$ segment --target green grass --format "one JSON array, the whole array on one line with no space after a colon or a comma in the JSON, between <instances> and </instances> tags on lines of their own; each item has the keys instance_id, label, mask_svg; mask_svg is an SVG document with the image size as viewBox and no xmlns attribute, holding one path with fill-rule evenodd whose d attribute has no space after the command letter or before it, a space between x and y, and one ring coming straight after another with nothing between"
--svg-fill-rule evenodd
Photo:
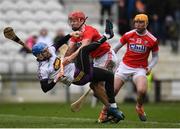
<instances>
[{"instance_id":1,"label":"green grass","mask_svg":"<svg viewBox=\"0 0 180 129\"><path fill-rule=\"evenodd\" d=\"M6 104L0 103L0 128L139 128L137 127L144 128L180 128L180 103L167 103L149 104L145 104L145 109L148 116L148 122L140 122L135 111L135 104L131 104L123 103L119 106L124 113L126 117L124 121L121 121L117 124L105 123L107 124L100 124L96 122L98 114L101 108L101 105L99 105L95 108L91 108L89 104L83 105L81 112L74 113L70 111L70 104L48 103L39 103L41 104L36 103Z\"/></svg>"}]
</instances>

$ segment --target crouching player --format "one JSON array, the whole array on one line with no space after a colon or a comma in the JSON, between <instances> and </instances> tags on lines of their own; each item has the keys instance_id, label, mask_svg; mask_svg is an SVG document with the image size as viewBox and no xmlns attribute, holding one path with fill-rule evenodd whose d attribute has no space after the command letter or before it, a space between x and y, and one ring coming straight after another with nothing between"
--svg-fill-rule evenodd
<instances>
[{"instance_id":1,"label":"crouching player","mask_svg":"<svg viewBox=\"0 0 180 129\"><path fill-rule=\"evenodd\" d=\"M70 63L72 62L66 63L68 62L64 63L64 67L60 67L63 66L61 62L62 60L59 59L55 53L57 49L71 38L71 36L75 36L80 35L80 32L74 32L66 36L57 43L59 44L53 44L53 45L49 47L43 43L38 43L34 45L32 49L32 53L36 56L39 63L38 73L42 90L46 92L52 89L58 81L60 81L65 84L67 85L71 85L71 83L78 85L83 85L89 82L95 82L104 81L105 83L105 91L107 98L101 95L97 95L97 96L107 108L107 115L115 120L116 123L124 119L124 116L122 112L118 110L117 105L115 101L114 88L114 77L113 73L103 69L95 67L93 67L89 59L89 54L96 49L104 42L108 39L112 38L113 36L113 27L111 22L107 21L106 27L104 36L99 40L96 42L90 44L81 48L78 49L80 49L78 55L76 59L76 63Z\"/></svg>"}]
</instances>

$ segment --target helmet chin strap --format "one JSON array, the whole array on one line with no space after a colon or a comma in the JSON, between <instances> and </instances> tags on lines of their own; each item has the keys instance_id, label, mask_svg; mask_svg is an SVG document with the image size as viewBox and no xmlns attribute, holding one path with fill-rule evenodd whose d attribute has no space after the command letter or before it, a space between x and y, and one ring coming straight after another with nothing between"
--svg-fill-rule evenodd
<instances>
[{"instance_id":1,"label":"helmet chin strap","mask_svg":"<svg viewBox=\"0 0 180 129\"><path fill-rule=\"evenodd\" d=\"M85 23L88 17L86 17L82 24L77 28L72 28L73 31L78 31Z\"/></svg>"}]
</instances>

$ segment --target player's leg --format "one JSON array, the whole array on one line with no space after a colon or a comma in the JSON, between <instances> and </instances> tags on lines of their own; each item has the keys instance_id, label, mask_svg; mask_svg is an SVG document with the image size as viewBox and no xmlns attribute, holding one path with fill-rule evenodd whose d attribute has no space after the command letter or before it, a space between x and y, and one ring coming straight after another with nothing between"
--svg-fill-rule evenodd
<instances>
[{"instance_id":1,"label":"player's leg","mask_svg":"<svg viewBox=\"0 0 180 129\"><path fill-rule=\"evenodd\" d=\"M116 96L124 84L125 81L122 79L124 77L120 76L115 75L114 82L114 91Z\"/></svg>"},{"instance_id":2,"label":"player's leg","mask_svg":"<svg viewBox=\"0 0 180 129\"><path fill-rule=\"evenodd\" d=\"M93 60L94 66L95 67L102 68L112 72L115 71L117 60L116 54L115 54L113 50L110 50L110 51L106 53L102 56L98 58L96 58ZM107 121L107 109L104 105L103 107L103 111L102 109L100 113L99 112L98 122L101 123L105 121ZM96 83L92 82L90 85L90 86L94 85L95 88L100 89L104 89L105 91L104 86L104 82L100 82ZM93 98L93 102L96 103L97 101L97 99L95 98ZM94 92L96 92L95 90Z\"/></svg>"},{"instance_id":3,"label":"player's leg","mask_svg":"<svg viewBox=\"0 0 180 129\"><path fill-rule=\"evenodd\" d=\"M137 89L137 98L136 111L138 114L139 118L141 121L145 121L147 120L145 112L143 106L144 101L147 89L147 79L145 73L145 72L144 70L144 74L139 74L138 76L138 74L133 77L133 79Z\"/></svg>"},{"instance_id":4,"label":"player's leg","mask_svg":"<svg viewBox=\"0 0 180 129\"><path fill-rule=\"evenodd\" d=\"M128 77L124 75L122 71L124 71L124 67L120 66L119 66L115 73L114 82L114 88L115 96L116 96L123 85L125 81L127 78ZM107 116L107 108L108 107L104 106L100 113L98 118L98 122L103 123L105 120L106 122Z\"/></svg>"},{"instance_id":5,"label":"player's leg","mask_svg":"<svg viewBox=\"0 0 180 129\"><path fill-rule=\"evenodd\" d=\"M117 58L114 52L112 51L114 50L110 50L110 51L106 53L100 57L93 59L93 66L96 67L105 69L110 71L114 71L116 64ZM90 84L90 88L92 86L96 88L103 89L104 87L104 82L91 82ZM94 96L92 99L92 103L94 106L97 102L97 100ZM95 89L94 94L96 91Z\"/></svg>"},{"instance_id":6,"label":"player's leg","mask_svg":"<svg viewBox=\"0 0 180 129\"><path fill-rule=\"evenodd\" d=\"M114 77L113 73L106 70L94 67L93 70L93 80L92 80L93 82L104 81L105 83L105 91L108 97L108 102L110 103L106 104L104 102L104 104L107 108L107 116L111 116L110 115L114 116L117 120L114 122L118 122L119 120L123 120L124 118L124 117L123 113L118 111L117 108L116 101L115 103L114 87ZM104 120L103 122L105 122Z\"/></svg>"},{"instance_id":7,"label":"player's leg","mask_svg":"<svg viewBox=\"0 0 180 129\"><path fill-rule=\"evenodd\" d=\"M107 7L107 11L108 17L111 21L113 20L112 15L113 17L112 12L112 6L108 6L110 7Z\"/></svg>"},{"instance_id":8,"label":"player's leg","mask_svg":"<svg viewBox=\"0 0 180 129\"><path fill-rule=\"evenodd\" d=\"M122 77L117 76L119 77L115 76L114 81L114 87L115 97L117 95L122 86L123 86L124 82L121 78ZM98 121L99 123L103 123L104 121L108 121L106 120L107 118L107 108L108 107L104 106L99 115Z\"/></svg>"},{"instance_id":9,"label":"player's leg","mask_svg":"<svg viewBox=\"0 0 180 129\"><path fill-rule=\"evenodd\" d=\"M93 97L93 101L96 101L97 102L96 96L98 99L98 93L99 95L98 91L100 91L104 93L105 94L106 94L104 82L100 81L102 82L91 82L90 84L90 88L93 90L94 94L95 97ZM99 114L98 121L99 123L103 123L108 121L107 113L107 109L105 105L107 104L103 103L104 105L103 106L103 110L101 110L101 112Z\"/></svg>"},{"instance_id":10,"label":"player's leg","mask_svg":"<svg viewBox=\"0 0 180 129\"><path fill-rule=\"evenodd\" d=\"M103 25L104 21L103 22L104 18L104 13L105 9L104 9L103 5L101 5L100 14L100 20L99 21L100 25Z\"/></svg>"},{"instance_id":11,"label":"player's leg","mask_svg":"<svg viewBox=\"0 0 180 129\"><path fill-rule=\"evenodd\" d=\"M106 94L104 95L106 95L106 100L108 100L108 96L107 96L105 88L104 82L91 82L90 84L90 88L93 90L94 94L93 99L92 97L92 101L96 101L92 103L96 103L95 104L97 103L97 99L98 99L104 104L103 106L103 110L101 110L100 114L99 112L98 123L104 123L110 121L110 120L107 116L107 107L105 105L107 104L103 102L104 101L100 99L102 95L100 95L102 94ZM100 94L99 93L98 91L102 92L101 93L101 94Z\"/></svg>"},{"instance_id":12,"label":"player's leg","mask_svg":"<svg viewBox=\"0 0 180 129\"><path fill-rule=\"evenodd\" d=\"M109 104L108 97L105 90L104 86L104 82L102 85L102 86L97 85L100 83L94 82L90 84L90 88L93 90L94 94L94 96L98 98L104 105L108 105Z\"/></svg>"},{"instance_id":13,"label":"player's leg","mask_svg":"<svg viewBox=\"0 0 180 129\"><path fill-rule=\"evenodd\" d=\"M95 82L104 81L105 83L105 90L108 97L110 103L114 103L115 102L114 95L114 85L113 87L114 83L114 77L113 73L110 72L106 70L99 68L94 67L93 70L93 80L91 81Z\"/></svg>"}]
</instances>

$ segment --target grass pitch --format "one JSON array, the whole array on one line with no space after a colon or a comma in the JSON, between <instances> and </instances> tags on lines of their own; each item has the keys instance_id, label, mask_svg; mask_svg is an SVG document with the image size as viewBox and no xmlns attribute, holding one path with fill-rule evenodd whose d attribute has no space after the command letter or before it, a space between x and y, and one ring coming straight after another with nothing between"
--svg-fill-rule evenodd
<instances>
[{"instance_id":1,"label":"grass pitch","mask_svg":"<svg viewBox=\"0 0 180 129\"><path fill-rule=\"evenodd\" d=\"M124 121L121 121L117 124L108 123L104 124L100 124L96 122L98 115L102 105L98 105L94 108L91 108L89 104L85 104L80 112L74 113L70 111L70 104L48 103L34 103L6 104L0 103L0 128L140 128L172 128L177 127L175 128L180 128L180 103L165 103L149 104L145 104L145 110L148 117L148 122L140 122L135 111L135 104L131 104L123 103L119 105L120 108L124 113L126 117Z\"/></svg>"}]
</instances>

